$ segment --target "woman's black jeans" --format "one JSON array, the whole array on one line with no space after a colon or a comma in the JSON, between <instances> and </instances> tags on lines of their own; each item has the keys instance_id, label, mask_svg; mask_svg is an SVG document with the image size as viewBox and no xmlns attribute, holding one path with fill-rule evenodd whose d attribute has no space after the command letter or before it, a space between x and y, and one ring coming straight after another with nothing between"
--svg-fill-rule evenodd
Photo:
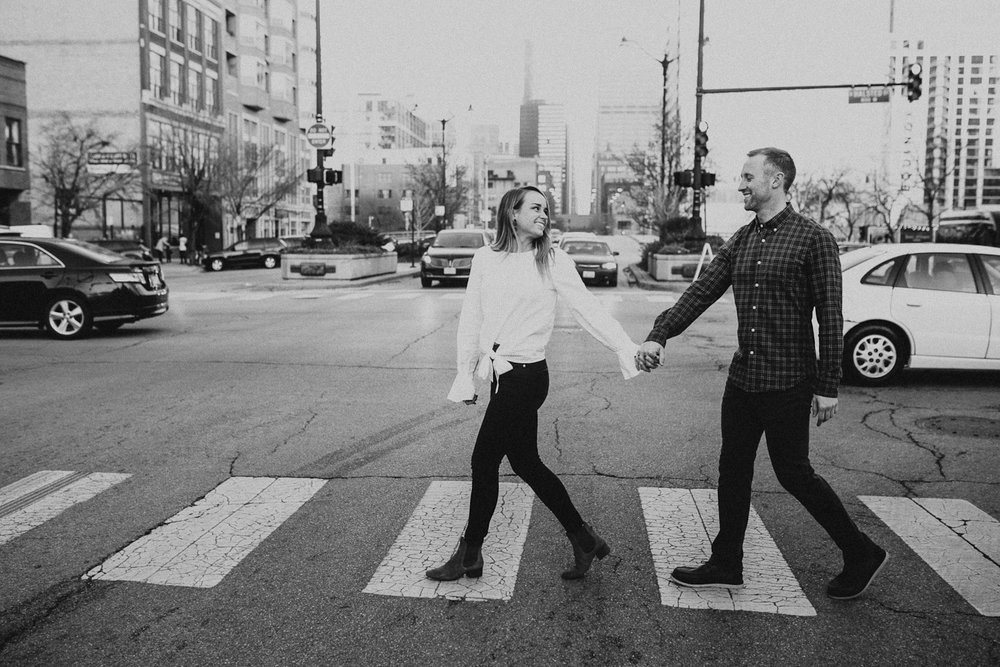
<instances>
[{"instance_id":1,"label":"woman's black jeans","mask_svg":"<svg viewBox=\"0 0 1000 667\"><path fill-rule=\"evenodd\" d=\"M712 561L726 567L742 568L743 543L749 515L754 462L761 436L765 435L771 463L781 486L798 500L826 531L844 553L855 553L864 548L861 533L828 483L813 470L809 460L810 411L813 395L809 382L783 391L751 393L743 391L727 382L722 404L721 420L722 444L719 466L718 499L720 530L712 545Z\"/></svg>"},{"instance_id":2,"label":"woman's black jeans","mask_svg":"<svg viewBox=\"0 0 1000 667\"><path fill-rule=\"evenodd\" d=\"M583 522L561 481L540 459L537 444L538 410L547 396L549 379L546 361L527 364L513 364L513 368L494 381L488 406L476 442L472 457L472 486L469 517L464 539L472 545L481 545L488 532L489 524L498 500L499 486L499 467L504 456L508 458L514 473L527 483L535 494L552 512L569 533L581 529Z\"/></svg>"}]
</instances>

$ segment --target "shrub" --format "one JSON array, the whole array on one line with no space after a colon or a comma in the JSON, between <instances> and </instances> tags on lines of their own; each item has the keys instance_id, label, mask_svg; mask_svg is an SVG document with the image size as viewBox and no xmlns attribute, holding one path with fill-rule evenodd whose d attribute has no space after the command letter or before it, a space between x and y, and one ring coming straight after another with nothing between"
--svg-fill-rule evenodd
<instances>
[{"instance_id":1,"label":"shrub","mask_svg":"<svg viewBox=\"0 0 1000 667\"><path fill-rule=\"evenodd\" d=\"M288 252L307 252L315 254L349 254L380 253L384 252L382 246L387 243L388 239L375 230L352 222L337 222L328 225L331 233L331 239L319 241L306 236L298 246L289 247Z\"/></svg>"}]
</instances>

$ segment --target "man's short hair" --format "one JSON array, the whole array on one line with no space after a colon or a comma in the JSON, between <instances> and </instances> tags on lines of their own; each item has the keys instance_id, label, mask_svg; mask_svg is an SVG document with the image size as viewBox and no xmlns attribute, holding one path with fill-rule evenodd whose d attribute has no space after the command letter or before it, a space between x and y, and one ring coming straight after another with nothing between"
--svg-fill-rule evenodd
<instances>
[{"instance_id":1,"label":"man's short hair","mask_svg":"<svg viewBox=\"0 0 1000 667\"><path fill-rule=\"evenodd\" d=\"M781 172L784 176L784 190L787 192L791 187L794 181L796 174L796 168L793 159L787 151L772 147L757 148L747 153L747 157L752 157L758 155L763 155L765 159L765 164L769 164L776 172Z\"/></svg>"}]
</instances>

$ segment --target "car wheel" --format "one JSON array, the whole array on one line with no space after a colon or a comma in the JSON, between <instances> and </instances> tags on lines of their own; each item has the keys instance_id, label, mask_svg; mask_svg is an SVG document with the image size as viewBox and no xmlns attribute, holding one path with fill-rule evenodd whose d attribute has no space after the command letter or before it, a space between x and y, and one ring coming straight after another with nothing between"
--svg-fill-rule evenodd
<instances>
[{"instance_id":1,"label":"car wheel","mask_svg":"<svg viewBox=\"0 0 1000 667\"><path fill-rule=\"evenodd\" d=\"M53 337L59 339L73 339L80 338L88 334L93 324L93 320L89 307L83 299L75 296L60 296L51 300L46 307L44 325L47 332Z\"/></svg>"},{"instance_id":2,"label":"car wheel","mask_svg":"<svg viewBox=\"0 0 1000 667\"><path fill-rule=\"evenodd\" d=\"M278 262L277 257L273 256L265 256L263 259L263 267L267 269L273 269L277 266Z\"/></svg>"},{"instance_id":3,"label":"car wheel","mask_svg":"<svg viewBox=\"0 0 1000 667\"><path fill-rule=\"evenodd\" d=\"M616 287L618 283L618 279L616 274L615 276L610 277L608 280L608 285L611 287Z\"/></svg>"},{"instance_id":4,"label":"car wheel","mask_svg":"<svg viewBox=\"0 0 1000 667\"><path fill-rule=\"evenodd\" d=\"M215 271L221 271L224 267L224 263L222 259L212 259L209 264L210 270Z\"/></svg>"},{"instance_id":5,"label":"car wheel","mask_svg":"<svg viewBox=\"0 0 1000 667\"><path fill-rule=\"evenodd\" d=\"M428 288L432 286L432 279L423 275L421 275L420 279L422 288Z\"/></svg>"},{"instance_id":6,"label":"car wheel","mask_svg":"<svg viewBox=\"0 0 1000 667\"><path fill-rule=\"evenodd\" d=\"M872 386L887 384L902 371L907 357L906 344L902 336L896 330L880 325L864 326L851 333L845 342L843 365L845 377L858 384Z\"/></svg>"}]
</instances>

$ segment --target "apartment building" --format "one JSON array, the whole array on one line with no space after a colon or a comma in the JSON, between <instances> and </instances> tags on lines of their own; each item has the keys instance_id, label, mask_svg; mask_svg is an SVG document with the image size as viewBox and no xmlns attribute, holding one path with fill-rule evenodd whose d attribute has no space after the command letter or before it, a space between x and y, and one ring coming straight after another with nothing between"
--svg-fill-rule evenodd
<instances>
[{"instance_id":1,"label":"apartment building","mask_svg":"<svg viewBox=\"0 0 1000 667\"><path fill-rule=\"evenodd\" d=\"M0 55L0 120L3 124L4 147L0 155L0 226L31 224L30 206L25 196L30 186L27 134L27 103L25 63Z\"/></svg>"}]
</instances>

